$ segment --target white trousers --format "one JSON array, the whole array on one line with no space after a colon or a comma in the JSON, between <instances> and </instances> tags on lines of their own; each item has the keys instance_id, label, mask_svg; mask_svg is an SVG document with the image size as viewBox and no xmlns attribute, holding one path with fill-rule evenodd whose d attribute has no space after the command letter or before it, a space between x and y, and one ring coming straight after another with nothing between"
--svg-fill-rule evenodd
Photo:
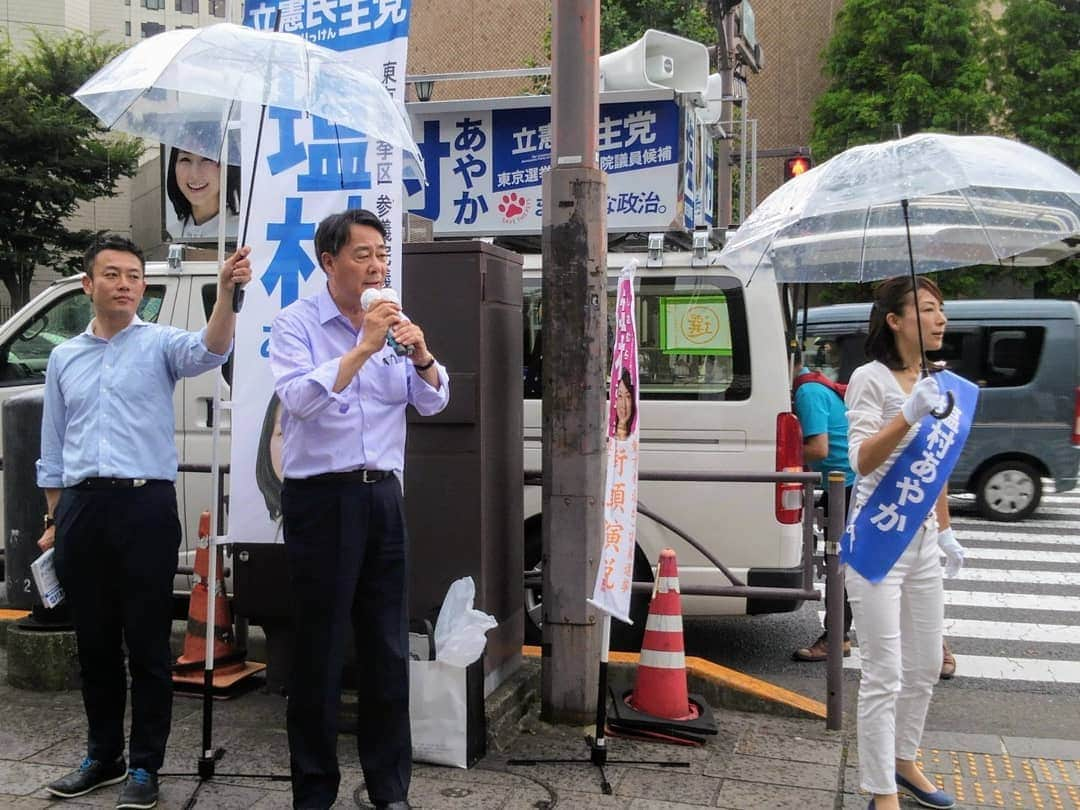
<instances>
[{"instance_id":1,"label":"white trousers","mask_svg":"<svg viewBox=\"0 0 1080 810\"><path fill-rule=\"evenodd\" d=\"M934 686L939 678L942 660L943 612L943 577L935 527L921 528L886 577L880 583L872 584L849 566L846 571L846 585L856 627L861 661L861 677L858 700L857 738L861 788L874 794L888 795L896 792L895 759L915 760Z\"/></svg>"}]
</instances>

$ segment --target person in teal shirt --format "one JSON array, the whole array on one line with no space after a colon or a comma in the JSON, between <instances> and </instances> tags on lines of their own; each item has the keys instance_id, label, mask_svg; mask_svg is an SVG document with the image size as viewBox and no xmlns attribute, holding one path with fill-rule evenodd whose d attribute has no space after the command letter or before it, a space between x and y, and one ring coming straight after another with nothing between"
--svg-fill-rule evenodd
<instances>
[{"instance_id":1,"label":"person in teal shirt","mask_svg":"<svg viewBox=\"0 0 1080 810\"><path fill-rule=\"evenodd\" d=\"M845 499L841 507L846 511L855 477L848 460L848 418L841 388L819 373L814 375L809 368L802 365L801 353L796 352L795 367L803 366L794 381L793 407L802 427L804 460L813 471L822 473L823 477L834 471L844 473ZM813 644L794 651L793 658L798 661L815 662L826 660L828 628L826 621L825 630ZM852 612L845 590L844 599L844 633L843 654L846 658L852 653L849 635L852 622ZM826 520L829 513L828 493L827 488L822 502Z\"/></svg>"}]
</instances>

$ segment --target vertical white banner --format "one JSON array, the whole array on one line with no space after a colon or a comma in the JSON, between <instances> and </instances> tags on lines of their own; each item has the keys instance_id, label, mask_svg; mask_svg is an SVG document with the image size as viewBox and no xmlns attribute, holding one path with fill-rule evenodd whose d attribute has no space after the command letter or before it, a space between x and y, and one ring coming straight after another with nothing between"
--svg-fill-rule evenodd
<instances>
[{"instance_id":1,"label":"vertical white banner","mask_svg":"<svg viewBox=\"0 0 1080 810\"><path fill-rule=\"evenodd\" d=\"M391 254L387 281L400 289L402 201L402 158L399 150L328 121L289 109L267 108L259 138L260 109L245 106L242 133L243 204L246 208L252 169L255 173L246 243L250 246L253 275L238 322L233 364L230 502L227 542L281 542L281 439L279 414L268 362L270 325L280 309L319 290L326 282L313 246L317 224L329 214L360 206L374 212L386 227ZM409 0L260 0L245 3L244 24L259 28L297 34L323 46L348 53L354 65L376 76L397 101L404 102L409 11Z\"/></svg>"},{"instance_id":2,"label":"vertical white banner","mask_svg":"<svg viewBox=\"0 0 1080 810\"><path fill-rule=\"evenodd\" d=\"M639 433L638 429L639 397L638 363L633 281L637 264L636 259L623 268L618 283L615 332L609 398L608 438L604 514L604 535L594 591L590 603L623 622L632 623L629 614L636 542L636 511L638 495Z\"/></svg>"}]
</instances>

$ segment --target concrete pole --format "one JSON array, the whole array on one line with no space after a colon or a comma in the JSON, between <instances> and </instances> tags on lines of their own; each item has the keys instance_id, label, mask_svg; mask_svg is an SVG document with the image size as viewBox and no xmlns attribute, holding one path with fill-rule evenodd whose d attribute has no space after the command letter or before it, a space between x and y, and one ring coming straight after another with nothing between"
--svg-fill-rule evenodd
<instances>
[{"instance_id":1,"label":"concrete pole","mask_svg":"<svg viewBox=\"0 0 1080 810\"><path fill-rule=\"evenodd\" d=\"M603 529L603 480L605 472L604 418L607 393L603 385L607 358L606 285L606 177L599 169L597 154L599 87L599 0L561 0L552 4L552 167L543 180L543 474L543 596L542 717L552 723L585 724L595 716L600 640L598 616L585 602L592 592Z\"/></svg>"},{"instance_id":2,"label":"concrete pole","mask_svg":"<svg viewBox=\"0 0 1080 810\"><path fill-rule=\"evenodd\" d=\"M724 98L721 108L721 122L728 136L717 142L716 154L718 187L717 194L717 227L726 230L733 224L732 216L733 200L731 178L731 140L734 128L733 115L733 104L729 99L734 95L735 77L734 72L735 62L734 45L735 31L733 15L730 10L725 12L720 22L720 34L717 55L719 72L722 77L722 94Z\"/></svg>"}]
</instances>

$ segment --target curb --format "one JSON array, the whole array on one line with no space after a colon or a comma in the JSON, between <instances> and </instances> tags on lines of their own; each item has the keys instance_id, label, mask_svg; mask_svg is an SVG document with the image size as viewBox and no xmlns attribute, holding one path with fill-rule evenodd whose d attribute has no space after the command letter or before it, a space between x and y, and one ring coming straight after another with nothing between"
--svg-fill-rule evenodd
<instances>
[{"instance_id":1,"label":"curb","mask_svg":"<svg viewBox=\"0 0 1080 810\"><path fill-rule=\"evenodd\" d=\"M690 692L700 693L713 707L799 718L825 719L827 711L825 704L779 686L701 658L687 656L685 660ZM612 689L618 691L631 688L640 656L636 653L610 652L609 657L609 674ZM541 647L523 646L522 654L527 659L540 659Z\"/></svg>"}]
</instances>

